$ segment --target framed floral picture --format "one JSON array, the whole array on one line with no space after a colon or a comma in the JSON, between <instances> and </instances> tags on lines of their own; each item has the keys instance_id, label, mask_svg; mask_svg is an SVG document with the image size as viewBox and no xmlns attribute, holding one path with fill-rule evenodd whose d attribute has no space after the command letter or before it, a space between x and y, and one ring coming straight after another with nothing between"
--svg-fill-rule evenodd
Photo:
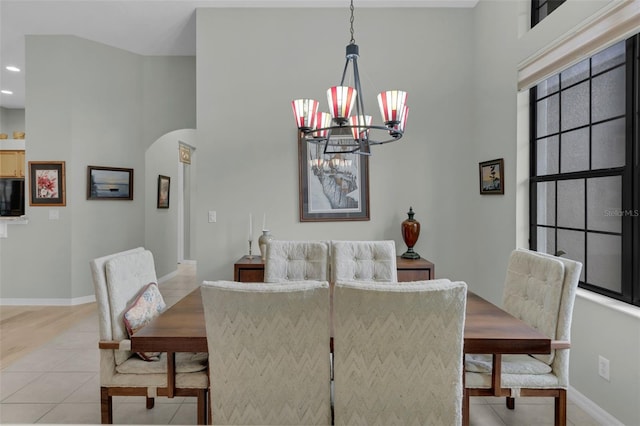
<instances>
[{"instance_id":1,"label":"framed floral picture","mask_svg":"<svg viewBox=\"0 0 640 426\"><path fill-rule=\"evenodd\" d=\"M66 206L65 174L65 161L29 161L30 195L30 206Z\"/></svg>"},{"instance_id":2,"label":"framed floral picture","mask_svg":"<svg viewBox=\"0 0 640 426\"><path fill-rule=\"evenodd\" d=\"M504 159L497 159L495 160L487 161L479 163L480 194L504 194Z\"/></svg>"}]
</instances>

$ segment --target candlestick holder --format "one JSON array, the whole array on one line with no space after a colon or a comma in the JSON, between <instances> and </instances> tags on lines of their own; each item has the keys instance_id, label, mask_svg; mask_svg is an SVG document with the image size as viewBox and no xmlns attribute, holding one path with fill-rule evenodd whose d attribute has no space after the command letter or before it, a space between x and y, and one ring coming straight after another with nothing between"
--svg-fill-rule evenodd
<instances>
[{"instance_id":1,"label":"candlestick holder","mask_svg":"<svg viewBox=\"0 0 640 426\"><path fill-rule=\"evenodd\" d=\"M249 253L248 257L250 261L251 260L253 259L252 250L252 240L248 240L249 246Z\"/></svg>"}]
</instances>

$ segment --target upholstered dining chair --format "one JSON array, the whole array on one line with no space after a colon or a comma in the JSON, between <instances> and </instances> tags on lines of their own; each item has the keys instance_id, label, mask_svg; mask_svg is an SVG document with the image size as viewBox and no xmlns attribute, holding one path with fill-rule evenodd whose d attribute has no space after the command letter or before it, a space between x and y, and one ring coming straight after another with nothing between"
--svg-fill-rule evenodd
<instances>
[{"instance_id":1,"label":"upholstered dining chair","mask_svg":"<svg viewBox=\"0 0 640 426\"><path fill-rule=\"evenodd\" d=\"M382 240L378 241L331 241L331 274L333 282L342 281L364 281L387 282L397 282L397 271L395 242L390 240Z\"/></svg>"},{"instance_id":2,"label":"upholstered dining chair","mask_svg":"<svg viewBox=\"0 0 640 426\"><path fill-rule=\"evenodd\" d=\"M273 283L291 281L302 281L306 280L329 281L329 246L328 242L318 241L301 241L271 240L267 246L265 261L264 281L268 283Z\"/></svg>"},{"instance_id":3,"label":"upholstered dining chair","mask_svg":"<svg viewBox=\"0 0 640 426\"><path fill-rule=\"evenodd\" d=\"M502 355L501 366L501 394L507 397L506 401L508 409L514 409L514 397L536 396L554 397L555 406L554 411L555 425L566 425L566 392L569 382L569 358L570 332L575 296L583 264L572 260L524 249L516 249L511 253L508 264L503 295L503 309L543 333L552 340L552 353L547 355ZM465 407L469 407L469 396L494 396L487 390L491 387L492 359L491 355L479 355L467 354L465 363L466 375Z\"/></svg>"},{"instance_id":4,"label":"upholstered dining chair","mask_svg":"<svg viewBox=\"0 0 640 426\"><path fill-rule=\"evenodd\" d=\"M153 254L141 247L94 259L90 262L98 310L100 338L99 346L100 353L101 423L113 423L112 396L146 396L148 409L153 408L156 396L197 396L198 424L205 424L207 417L206 396L208 388L206 354L176 354L175 363L175 387L168 388L168 362L166 354L161 354L158 361L149 362L142 359L130 351L131 343L125 327L124 314L128 307L137 300L145 288L151 283L157 283Z\"/></svg>"},{"instance_id":5,"label":"upholstered dining chair","mask_svg":"<svg viewBox=\"0 0 640 426\"><path fill-rule=\"evenodd\" d=\"M204 310L209 354L212 424L328 425L331 421L329 363L327 355L329 350L328 305L328 282L313 281L274 283L243 283L223 281L204 281L201 288Z\"/></svg>"},{"instance_id":6,"label":"upholstered dining chair","mask_svg":"<svg viewBox=\"0 0 640 426\"><path fill-rule=\"evenodd\" d=\"M402 283L350 282L336 282L334 290L335 338L334 347L335 425L378 425L401 424L432 425L460 425L462 420L463 376L463 336L466 306L466 284L443 279Z\"/></svg>"}]
</instances>

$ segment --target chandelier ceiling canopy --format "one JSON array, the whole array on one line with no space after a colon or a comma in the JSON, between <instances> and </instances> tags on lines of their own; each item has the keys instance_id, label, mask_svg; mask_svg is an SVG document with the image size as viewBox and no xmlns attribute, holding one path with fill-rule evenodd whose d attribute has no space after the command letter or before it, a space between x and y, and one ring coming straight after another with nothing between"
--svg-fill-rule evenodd
<instances>
[{"instance_id":1,"label":"chandelier ceiling canopy","mask_svg":"<svg viewBox=\"0 0 640 426\"><path fill-rule=\"evenodd\" d=\"M359 48L355 43L353 26L354 18L353 0L350 1L350 27L351 39L346 48L346 61L340 84L327 90L329 113L318 111L319 101L312 99L297 99L291 102L296 125L306 141L324 146L324 153L357 153L363 155L371 155L371 146L383 144L399 140L403 136L409 109L406 104L407 92L399 90L390 90L379 93L377 97L381 115L384 125L374 125L371 116L365 112L358 67ZM353 87L345 85L345 80L348 75L349 67L352 71Z\"/></svg>"}]
</instances>

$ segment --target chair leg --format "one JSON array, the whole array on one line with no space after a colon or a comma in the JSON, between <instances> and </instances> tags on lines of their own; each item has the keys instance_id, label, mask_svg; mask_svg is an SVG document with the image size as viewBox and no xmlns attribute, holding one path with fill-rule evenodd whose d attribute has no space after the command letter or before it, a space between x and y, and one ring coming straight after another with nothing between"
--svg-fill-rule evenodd
<instances>
[{"instance_id":1,"label":"chair leg","mask_svg":"<svg viewBox=\"0 0 640 426\"><path fill-rule=\"evenodd\" d=\"M462 417L462 426L469 426L470 418L469 408L470 406L469 402L470 402L469 398L470 398L468 390L465 388L463 392Z\"/></svg>"},{"instance_id":2,"label":"chair leg","mask_svg":"<svg viewBox=\"0 0 640 426\"><path fill-rule=\"evenodd\" d=\"M508 409L513 410L515 407L515 398L510 397L506 397L506 406Z\"/></svg>"},{"instance_id":3,"label":"chair leg","mask_svg":"<svg viewBox=\"0 0 640 426\"><path fill-rule=\"evenodd\" d=\"M155 398L151 397L146 397L146 407L147 409L151 409L154 407L155 403Z\"/></svg>"},{"instance_id":4,"label":"chair leg","mask_svg":"<svg viewBox=\"0 0 640 426\"><path fill-rule=\"evenodd\" d=\"M566 405L566 389L559 389L559 394L554 398L555 404L554 412L555 418L555 426L566 426L566 418L567 414Z\"/></svg>"},{"instance_id":5,"label":"chair leg","mask_svg":"<svg viewBox=\"0 0 640 426\"><path fill-rule=\"evenodd\" d=\"M112 397L109 393L109 389L105 387L101 387L101 424L113 424L112 411Z\"/></svg>"},{"instance_id":6,"label":"chair leg","mask_svg":"<svg viewBox=\"0 0 640 426\"><path fill-rule=\"evenodd\" d=\"M197 394L197 425L203 425L207 424L208 411L207 408L207 393L206 389L200 389Z\"/></svg>"}]
</instances>

